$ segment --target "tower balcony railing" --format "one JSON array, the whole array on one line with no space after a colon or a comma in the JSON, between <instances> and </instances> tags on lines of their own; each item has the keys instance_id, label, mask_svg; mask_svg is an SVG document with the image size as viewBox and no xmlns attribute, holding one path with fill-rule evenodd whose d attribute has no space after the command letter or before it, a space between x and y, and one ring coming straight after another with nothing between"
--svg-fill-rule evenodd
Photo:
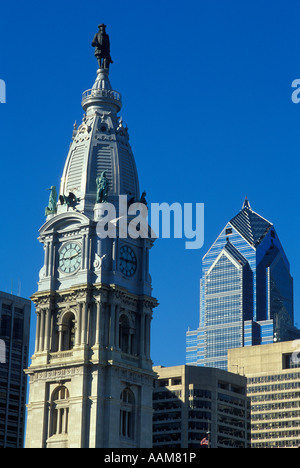
<instances>
[{"instance_id":1,"label":"tower balcony railing","mask_svg":"<svg viewBox=\"0 0 300 468\"><path fill-rule=\"evenodd\" d=\"M89 89L82 94L82 101L84 101L88 99L89 98L107 98L113 100L115 100L121 103L122 99L122 97L120 93L116 91L107 89Z\"/></svg>"},{"instance_id":2,"label":"tower balcony railing","mask_svg":"<svg viewBox=\"0 0 300 468\"><path fill-rule=\"evenodd\" d=\"M139 361L139 357L137 356L125 353L122 353L121 356L122 360L125 361L129 362L129 363L133 364L133 363L137 365Z\"/></svg>"}]
</instances>

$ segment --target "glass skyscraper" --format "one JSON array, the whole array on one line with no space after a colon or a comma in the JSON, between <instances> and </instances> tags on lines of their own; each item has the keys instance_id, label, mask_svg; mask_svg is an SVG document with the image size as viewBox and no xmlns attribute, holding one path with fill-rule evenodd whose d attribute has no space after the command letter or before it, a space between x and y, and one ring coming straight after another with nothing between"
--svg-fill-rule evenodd
<instances>
[{"instance_id":1,"label":"glass skyscraper","mask_svg":"<svg viewBox=\"0 0 300 468\"><path fill-rule=\"evenodd\" d=\"M275 341L285 341L300 338L300 331L294 327L293 292L293 279L290 273L290 266L273 224L252 210L247 197L240 212L228 222L214 243L203 258L200 298L200 322L198 330L187 331L187 351L186 364L219 368L227 370L227 349L271 343Z\"/></svg>"}]
</instances>

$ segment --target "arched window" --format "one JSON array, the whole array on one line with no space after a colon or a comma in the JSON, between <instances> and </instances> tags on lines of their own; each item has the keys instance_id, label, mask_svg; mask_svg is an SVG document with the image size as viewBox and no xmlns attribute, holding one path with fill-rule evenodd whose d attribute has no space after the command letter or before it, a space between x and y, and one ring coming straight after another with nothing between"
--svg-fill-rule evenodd
<instances>
[{"instance_id":1,"label":"arched window","mask_svg":"<svg viewBox=\"0 0 300 468\"><path fill-rule=\"evenodd\" d=\"M119 325L119 347L123 353L132 354L134 354L134 331L130 326L129 320L127 316L126 315L122 315L120 316Z\"/></svg>"},{"instance_id":2,"label":"arched window","mask_svg":"<svg viewBox=\"0 0 300 468\"><path fill-rule=\"evenodd\" d=\"M52 395L50 409L50 437L52 436L64 434L67 435L68 433L69 406L69 393L68 389L64 386L60 386L56 389L55 389Z\"/></svg>"},{"instance_id":3,"label":"arched window","mask_svg":"<svg viewBox=\"0 0 300 468\"><path fill-rule=\"evenodd\" d=\"M135 429L134 424L135 404L135 400L133 392L127 388L122 391L120 398L121 399L120 420L120 436L132 439L134 439L134 435Z\"/></svg>"},{"instance_id":4,"label":"arched window","mask_svg":"<svg viewBox=\"0 0 300 468\"><path fill-rule=\"evenodd\" d=\"M62 351L71 350L72 350L75 344L75 316L74 314L70 312L64 316L62 324Z\"/></svg>"}]
</instances>

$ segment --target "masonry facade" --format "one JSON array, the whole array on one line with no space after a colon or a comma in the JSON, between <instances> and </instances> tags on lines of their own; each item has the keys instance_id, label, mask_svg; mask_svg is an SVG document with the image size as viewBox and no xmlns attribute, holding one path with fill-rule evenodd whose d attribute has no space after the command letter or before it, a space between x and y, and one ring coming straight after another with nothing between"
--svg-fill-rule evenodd
<instances>
[{"instance_id":1,"label":"masonry facade","mask_svg":"<svg viewBox=\"0 0 300 468\"><path fill-rule=\"evenodd\" d=\"M167 367L157 366L153 368L157 375L153 396L154 415L153 420L153 448L175 449L186 448L192 449L207 448L248 448L250 444L250 401L246 394L246 378L236 374L213 368L203 368L191 366L181 366Z\"/></svg>"},{"instance_id":2,"label":"masonry facade","mask_svg":"<svg viewBox=\"0 0 300 468\"><path fill-rule=\"evenodd\" d=\"M264 346L254 346L249 349L243 348L230 350L228 354L228 362L229 370L240 374L247 378L247 394L251 401L251 448L300 448L300 361L299 357L300 349L300 340L269 344Z\"/></svg>"},{"instance_id":3,"label":"masonry facade","mask_svg":"<svg viewBox=\"0 0 300 468\"><path fill-rule=\"evenodd\" d=\"M30 376L30 391L26 446L30 448L134 448L151 446L152 422L152 390L154 377L150 355L150 336L152 313L158 302L153 298L149 268L149 253L153 243L152 239L128 238L118 234L113 238L99 235L98 224L105 215L108 203L114 205L118 214L119 195L130 196L132 201L140 201L138 174L129 141L128 129L118 115L122 107L121 94L112 89L109 79L109 69L103 65L98 71L93 88L83 93L82 106L85 112L81 125L74 127L71 145L63 173L58 201L54 209L48 208L46 222L41 229L39 239L44 248L44 264L40 272L39 290L32 298L36 306L37 320L35 350L30 367L27 371ZM99 198L98 181L107 183L108 191Z\"/></svg>"}]
</instances>

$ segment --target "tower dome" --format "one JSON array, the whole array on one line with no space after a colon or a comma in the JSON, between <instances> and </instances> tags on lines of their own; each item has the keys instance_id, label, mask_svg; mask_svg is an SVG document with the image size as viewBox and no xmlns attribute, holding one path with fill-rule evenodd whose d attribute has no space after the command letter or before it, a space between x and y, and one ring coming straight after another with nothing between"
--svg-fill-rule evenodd
<instances>
[{"instance_id":1,"label":"tower dome","mask_svg":"<svg viewBox=\"0 0 300 468\"><path fill-rule=\"evenodd\" d=\"M64 212L69 206L63 202L72 193L71 199L76 201L76 210L93 217L97 194L96 180L104 171L109 185L107 202L116 203L119 195L127 195L129 199L139 200L139 184L137 171L134 158L129 141L128 128L123 126L123 121L118 115L122 107L121 93L113 90L109 78L109 68L105 65L97 70L97 78L92 88L84 92L82 98L82 107L85 112L82 122L79 126L74 125L73 136L63 173L60 189L60 203L58 207L58 213Z\"/></svg>"}]
</instances>

